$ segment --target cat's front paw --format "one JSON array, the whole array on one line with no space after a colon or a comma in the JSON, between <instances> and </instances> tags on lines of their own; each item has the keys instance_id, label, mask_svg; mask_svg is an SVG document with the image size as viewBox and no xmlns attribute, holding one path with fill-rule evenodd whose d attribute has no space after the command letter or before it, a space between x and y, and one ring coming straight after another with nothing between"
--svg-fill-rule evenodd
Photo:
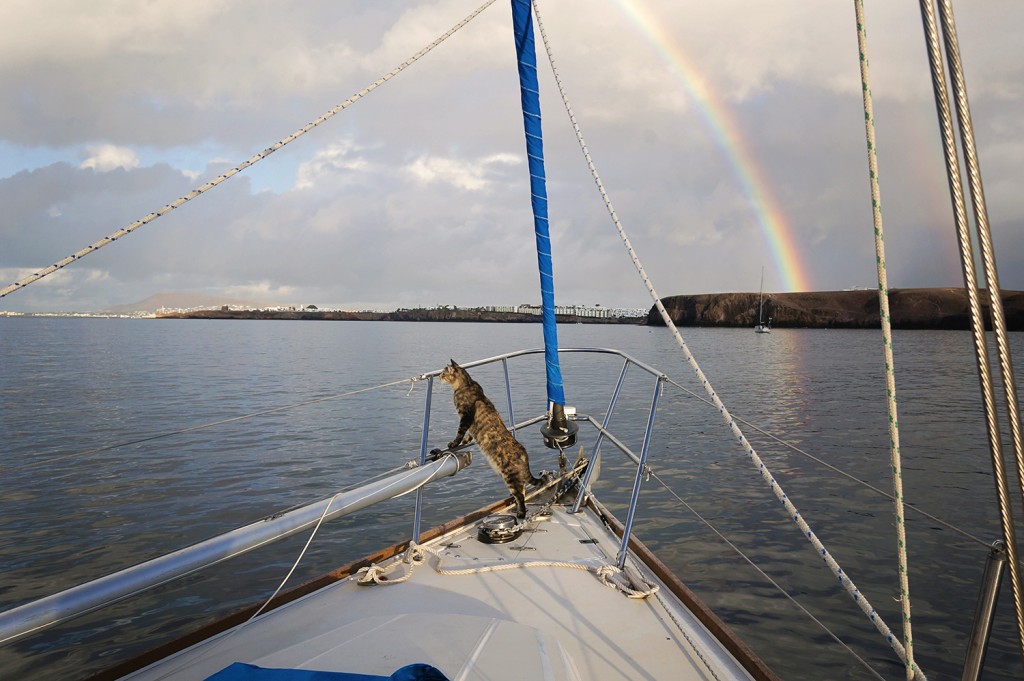
<instances>
[{"instance_id":1,"label":"cat's front paw","mask_svg":"<svg viewBox=\"0 0 1024 681\"><path fill-rule=\"evenodd\" d=\"M451 450L459 446L460 442L458 440L454 440L450 442L449 442L447 446L448 449Z\"/></svg>"}]
</instances>

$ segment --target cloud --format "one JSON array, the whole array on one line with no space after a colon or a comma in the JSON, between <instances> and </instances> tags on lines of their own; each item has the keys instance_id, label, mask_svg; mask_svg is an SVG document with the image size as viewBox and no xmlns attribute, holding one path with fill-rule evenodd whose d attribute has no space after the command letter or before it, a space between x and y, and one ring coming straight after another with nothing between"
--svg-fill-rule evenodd
<instances>
[{"instance_id":1,"label":"cloud","mask_svg":"<svg viewBox=\"0 0 1024 681\"><path fill-rule=\"evenodd\" d=\"M97 304L112 283L116 285L116 281L106 269L86 266L82 267L61 269L14 294L18 297L18 307L4 306L0 309L10 309L30 311L93 311L101 309L102 305ZM0 267L0 279L5 285L37 272L41 267Z\"/></svg>"},{"instance_id":2,"label":"cloud","mask_svg":"<svg viewBox=\"0 0 1024 681\"><path fill-rule=\"evenodd\" d=\"M766 290L779 290L786 277L765 216L772 205L815 289L872 284L875 273L854 14L848 5L779 0L769 10L745 0L663 4L652 0L566 0L541 6L558 69L601 179L636 250L662 294L752 290L764 265ZM62 288L87 310L138 300L163 290L248 291L269 302L379 305L520 303L538 299L538 286L518 84L507 12L499 3L353 106L219 187L69 268L67 272L103 271L104 277L76 275ZM120 2L40 0L0 4L0 25L15 27L0 48L0 139L9 162L0 181L0 266L4 273L50 264L165 205L265 149L389 72L476 7L465 0L263 3L158 0L126 9ZM885 3L866 8L890 287L956 285L959 274L928 70L916 7ZM996 243L1016 245L1024 238L1024 93L1024 49L1015 33L1024 22L1024 3L991 0L957 7L960 39ZM590 176L537 38L557 294L608 305L641 306L649 302ZM37 285L0 300L0 309L66 307L70 298L51 296L59 287ZM1024 269L999 265L1005 288L1024 288Z\"/></svg>"},{"instance_id":3,"label":"cloud","mask_svg":"<svg viewBox=\"0 0 1024 681\"><path fill-rule=\"evenodd\" d=\"M313 158L301 164L298 169L294 189L309 189L320 183L330 179L336 182L343 182L360 171L366 170L368 166L366 159L358 155L360 148L352 139L345 139L333 143L322 149L315 152Z\"/></svg>"},{"instance_id":4,"label":"cloud","mask_svg":"<svg viewBox=\"0 0 1024 681\"><path fill-rule=\"evenodd\" d=\"M517 165L522 162L520 158L511 154L495 154L476 161L449 157L420 157L405 167L405 171L419 182L426 184L437 183L446 184L459 189L469 191L477 191L489 188L491 181L488 176L493 172L495 166Z\"/></svg>"},{"instance_id":5,"label":"cloud","mask_svg":"<svg viewBox=\"0 0 1024 681\"><path fill-rule=\"evenodd\" d=\"M129 148L106 144L107 145L89 146L85 149L89 155L78 167L85 169L90 169L100 172L107 172L119 168L129 170L139 166L139 159L136 153Z\"/></svg>"},{"instance_id":6,"label":"cloud","mask_svg":"<svg viewBox=\"0 0 1024 681\"><path fill-rule=\"evenodd\" d=\"M293 300L300 291L295 287L279 285L269 281L261 281L253 283L234 285L224 288L224 293L229 296L258 301L269 300Z\"/></svg>"}]
</instances>

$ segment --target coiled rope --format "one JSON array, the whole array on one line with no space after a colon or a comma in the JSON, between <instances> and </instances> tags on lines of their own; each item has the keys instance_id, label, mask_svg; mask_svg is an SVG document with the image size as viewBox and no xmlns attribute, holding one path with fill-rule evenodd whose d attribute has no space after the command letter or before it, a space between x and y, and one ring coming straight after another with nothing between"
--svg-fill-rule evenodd
<instances>
[{"instance_id":1,"label":"coiled rope","mask_svg":"<svg viewBox=\"0 0 1024 681\"><path fill-rule=\"evenodd\" d=\"M61 269L151 222L212 189L243 170L257 163L284 146L307 133L350 106L397 75L443 42L490 6L496 0L488 0L445 33L411 57L352 96L309 123L220 176L159 209L53 264L33 274L0 289L1 298Z\"/></svg>"},{"instance_id":2,"label":"coiled rope","mask_svg":"<svg viewBox=\"0 0 1024 681\"><path fill-rule=\"evenodd\" d=\"M509 570L550 567L574 569L593 573L605 586L619 590L631 599L644 599L657 593L660 587L643 577L636 569L629 565L622 569L613 564L595 566L584 562L539 560L496 564L470 568L452 569L442 567L442 550L412 541L401 561L393 562L386 566L374 564L361 568L356 574L357 583L363 585L390 585L403 583L411 578L416 567L426 561L425 553L432 555L437 559L434 569L440 575L455 576L479 574ZM548 518L555 500L550 500L518 522L518 527L524 529L529 525ZM404 573L398 577L387 576L399 565L406 565ZM578 479L578 474L584 466L578 462L571 474ZM539 493L550 486L550 482L534 494Z\"/></svg>"},{"instance_id":3,"label":"coiled rope","mask_svg":"<svg viewBox=\"0 0 1024 681\"><path fill-rule=\"evenodd\" d=\"M396 585L409 580L413 575L415 568L426 561L426 554L432 555L437 559L434 569L438 574L446 576L462 576L520 569L543 568L567 568L593 573L604 586L620 591L629 599L645 599L658 592L660 587L646 580L635 570L629 567L624 570L613 564L595 566L580 562L538 560L534 561L509 562L470 568L452 569L442 567L442 550L413 542L407 550L402 560L385 567L375 564L359 569L356 580L359 585ZM396 578L387 575L399 565L405 565L405 572Z\"/></svg>"},{"instance_id":4,"label":"coiled rope","mask_svg":"<svg viewBox=\"0 0 1024 681\"><path fill-rule=\"evenodd\" d=\"M872 99L870 85L870 76L864 15L863 0L854 0L862 87L873 221L880 313L883 341L890 442L890 458L893 486L893 501L896 518L898 573L903 624L903 636L905 672L907 680L914 679L916 667L914 662L904 508L900 446L897 410L891 323L885 259L883 224L881 208Z\"/></svg>"},{"instance_id":5,"label":"coiled rope","mask_svg":"<svg viewBox=\"0 0 1024 681\"><path fill-rule=\"evenodd\" d=\"M535 13L557 86L586 162L615 227L662 320L673 335L687 362L753 465L757 467L759 473L817 553L837 578L841 585L879 631L902 661L907 658L904 648L881 617L827 550L774 478L753 447L746 438L702 371L664 306L625 232L600 179L570 105L555 63L537 5L535 0ZM918 678L925 679L924 673L918 670Z\"/></svg>"}]
</instances>

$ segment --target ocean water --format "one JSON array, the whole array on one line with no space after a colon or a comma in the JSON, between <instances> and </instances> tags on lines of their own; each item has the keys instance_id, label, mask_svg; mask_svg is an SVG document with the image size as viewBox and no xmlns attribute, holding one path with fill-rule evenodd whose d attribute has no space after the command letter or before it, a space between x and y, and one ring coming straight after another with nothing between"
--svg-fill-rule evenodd
<instances>
[{"instance_id":1,"label":"ocean water","mask_svg":"<svg viewBox=\"0 0 1024 681\"><path fill-rule=\"evenodd\" d=\"M451 357L463 363L541 344L540 326L529 324L141 320L118 319L0 318L0 608L5 609L294 506L326 496L417 457L426 384L409 382L368 390L442 367ZM659 478L645 482L635 530L783 679L902 679L898 659L828 571L743 455L664 328L570 325L559 328L562 347L612 347L659 368L681 385L665 387L656 418L649 462ZM880 489L892 491L880 332L776 329L766 337L745 329L683 329L688 344L709 379L796 506L885 620L898 632L900 622L894 517L890 500L814 460L808 454ZM909 568L916 659L931 679L958 677L989 543L1001 536L969 333L904 331L895 335L897 390L906 500L939 520L907 510ZM0 678L75 679L273 592L306 539L295 537L0 648ZM298 584L411 532L411 496L324 526L292 580ZM502 482L478 460L470 469L426 491L425 524L433 525L505 496ZM563 356L567 400L581 412L602 419L622 364L618 358ZM611 426L624 442L639 450L655 384L645 373L629 371ZM983 679L1022 679L1009 586L1004 584ZM534 356L508 362L518 419L544 411L543 366ZM622 513L634 472L623 457L606 448L596 494L614 510ZM446 385L437 384L432 405L430 446L444 446L457 426ZM473 372L504 412L503 376L498 365ZM535 431L521 433L536 471L556 465ZM707 521L789 593L787 597L719 538ZM583 425L580 441L588 450L595 436ZM1022 334L1012 335L1015 352L1024 351ZM830 632L808 618L793 602L809 610Z\"/></svg>"}]
</instances>

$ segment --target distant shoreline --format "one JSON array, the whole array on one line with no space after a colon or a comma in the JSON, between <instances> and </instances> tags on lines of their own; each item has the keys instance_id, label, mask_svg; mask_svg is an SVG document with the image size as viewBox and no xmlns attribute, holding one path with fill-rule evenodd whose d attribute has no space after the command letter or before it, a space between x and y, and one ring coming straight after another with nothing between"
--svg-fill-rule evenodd
<instances>
[{"instance_id":1,"label":"distant shoreline","mask_svg":"<svg viewBox=\"0 0 1024 681\"><path fill-rule=\"evenodd\" d=\"M273 320L354 321L464 322L491 323L541 323L541 316L537 314L510 312L498 312L468 309L406 309L388 312L320 310L239 310L222 308L213 310L165 311L155 314L158 319L193 319L244 320L248 319ZM646 317L626 317L610 316L604 317L570 314L556 314L556 322L561 323L642 325L646 323Z\"/></svg>"},{"instance_id":2,"label":"distant shoreline","mask_svg":"<svg viewBox=\"0 0 1024 681\"><path fill-rule=\"evenodd\" d=\"M301 308L250 309L222 304L216 308L124 312L68 313L34 313L0 312L0 317L63 317L258 320L455 322L482 323L541 323L541 316L535 311L513 312L482 308L439 307L375 311L320 310L312 306ZM776 328L878 329L880 324L878 293L874 289L824 292L763 293L762 319ZM893 289L889 291L890 319L893 329L966 330L970 328L967 296L965 290L949 288ZM661 300L674 324L681 327L751 328L758 322L759 293L744 292L669 296ZM583 314L555 314L559 324L600 324L664 326L656 307L652 306L646 316L613 315L612 310L597 308L585 310ZM1024 291L1004 291L1001 295L1008 331L1024 331ZM981 288L980 295L986 327L991 326L987 291Z\"/></svg>"},{"instance_id":3,"label":"distant shoreline","mask_svg":"<svg viewBox=\"0 0 1024 681\"><path fill-rule=\"evenodd\" d=\"M794 293L767 293L763 295L762 319L770 320L772 328L880 328L879 299L877 290L852 290L846 291ZM967 293L964 289L942 288L922 289L889 289L889 314L892 329L970 330ZM753 327L758 321L759 293L744 293L681 295L663 298L662 302L674 324L686 327ZM1008 331L1024 331L1024 292L1003 290L1001 295ZM990 319L987 290L979 290L986 327ZM664 326L659 313L653 306L645 323L654 326Z\"/></svg>"}]
</instances>

